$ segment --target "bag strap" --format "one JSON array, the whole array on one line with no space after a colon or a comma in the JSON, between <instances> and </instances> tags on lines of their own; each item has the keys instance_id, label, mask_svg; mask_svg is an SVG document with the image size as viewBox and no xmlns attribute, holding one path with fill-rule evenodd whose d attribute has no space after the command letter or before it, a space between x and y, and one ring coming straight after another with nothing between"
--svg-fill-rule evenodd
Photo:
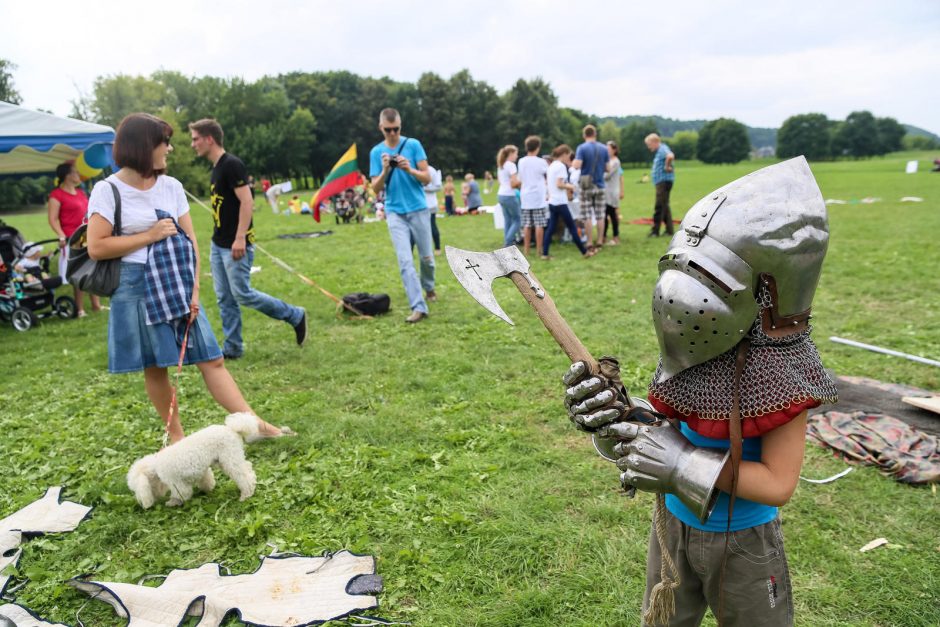
<instances>
[{"instance_id":1,"label":"bag strap","mask_svg":"<svg viewBox=\"0 0 940 627\"><path fill-rule=\"evenodd\" d=\"M389 174L385 184L386 190L386 198L388 194L388 189L393 175L398 169L397 167L392 169ZM397 156L401 155L402 150L410 139L411 138L405 138L401 143L395 155Z\"/></svg>"},{"instance_id":2,"label":"bag strap","mask_svg":"<svg viewBox=\"0 0 940 627\"><path fill-rule=\"evenodd\" d=\"M743 451L743 442L740 406L741 381L749 349L750 340L746 337L738 346L735 362L732 409L729 424L730 460L732 473L731 486L728 509L728 520L725 535L725 545L721 565L719 581L719 596L718 621L719 625L723 625L724 586L731 530L730 531L736 497L739 475L739 469Z\"/></svg>"},{"instance_id":3,"label":"bag strap","mask_svg":"<svg viewBox=\"0 0 940 627\"><path fill-rule=\"evenodd\" d=\"M115 202L114 219L112 232L112 236L116 236L121 234L122 223L121 220L121 197L117 187L112 181L105 181L111 186Z\"/></svg>"},{"instance_id":4,"label":"bag strap","mask_svg":"<svg viewBox=\"0 0 940 627\"><path fill-rule=\"evenodd\" d=\"M596 177L598 166L600 162L600 153L597 148L600 147L600 143L595 141L596 146L594 151L592 167L591 174L591 178L592 182L596 182Z\"/></svg>"}]
</instances>

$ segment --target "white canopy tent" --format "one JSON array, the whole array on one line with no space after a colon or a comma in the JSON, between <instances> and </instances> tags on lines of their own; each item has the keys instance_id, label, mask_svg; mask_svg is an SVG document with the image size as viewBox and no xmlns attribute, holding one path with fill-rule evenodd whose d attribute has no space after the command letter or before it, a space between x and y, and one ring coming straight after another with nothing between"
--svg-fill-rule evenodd
<instances>
[{"instance_id":1,"label":"white canopy tent","mask_svg":"<svg viewBox=\"0 0 940 627\"><path fill-rule=\"evenodd\" d=\"M84 151L96 145L101 145L109 162L111 158L110 150L115 134L111 127L34 111L12 104L0 101L0 176L19 174L43 174L52 173L58 165L66 161L76 159Z\"/></svg>"}]
</instances>

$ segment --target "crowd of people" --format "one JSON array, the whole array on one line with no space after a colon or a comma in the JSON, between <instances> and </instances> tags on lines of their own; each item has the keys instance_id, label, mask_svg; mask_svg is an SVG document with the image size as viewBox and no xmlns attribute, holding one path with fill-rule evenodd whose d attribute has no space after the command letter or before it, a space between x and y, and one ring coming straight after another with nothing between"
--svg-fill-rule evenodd
<instances>
[{"instance_id":1,"label":"crowd of people","mask_svg":"<svg viewBox=\"0 0 940 627\"><path fill-rule=\"evenodd\" d=\"M654 294L653 316L660 345L660 363L650 385L650 408L637 407L625 397L617 360L604 356L596 366L578 361L565 375L564 404L576 427L613 441L623 487L665 494L656 512L648 553L644 624L699 624L707 606L730 624L792 625L792 599L777 510L794 490L802 461L806 410L837 397L809 337L809 309L828 239L824 206L805 161L791 160L725 187L726 200L710 208L714 219L694 238L673 240L676 258L663 266ZM200 305L200 253L183 186L166 172L174 129L156 116L138 113L122 119L114 141L114 159L120 170L96 184L86 200L73 167L64 165L49 201L49 222L63 244L87 216L87 249L94 260L120 259L120 282L109 303L108 366L111 373L143 372L145 390L174 443L185 436L167 370L178 363L195 364L214 399L229 413L253 411L224 362L243 357L241 306L251 307L292 327L295 344L303 346L307 333L306 310L252 288L250 272L254 253L253 197L245 163L225 150L222 126L207 118L189 125L192 150L211 163L210 196L213 225L209 259L225 339L220 346ZM525 137L523 158L515 145L505 145L496 154L496 177L484 177L484 191L494 185L504 220L503 244L509 247L521 236L525 255L534 247L548 261L556 228L562 224L583 258L620 243L619 206L625 194L616 142L600 143L594 126L587 125L576 149L561 143L544 158L539 136ZM429 304L437 301L435 257L441 246L435 217L441 192L446 214L454 215L455 182L430 165L421 140L404 135L400 112L388 107L379 113L378 127L383 139L370 149L368 189L351 191L349 202L372 196L381 204L410 311L405 321L411 325L429 318ZM674 233L669 198L675 178L674 155L655 133L645 143L654 156L651 175L656 191L651 236ZM786 247L773 238L742 241L740 225L757 215L752 206L764 193L786 200L768 206L781 215L760 216L747 237L773 226L793 233ZM482 207L481 190L472 173L465 175L461 191L469 214ZM730 300L716 278L731 271L752 283L738 290L747 297ZM258 418L260 436L279 437L293 432ZM699 324L712 331L699 346L684 335L701 331ZM781 382L766 380L766 371L780 374ZM112 232L119 210L122 232ZM807 219L818 228L799 229ZM728 551L728 532L737 550Z\"/></svg>"}]
</instances>

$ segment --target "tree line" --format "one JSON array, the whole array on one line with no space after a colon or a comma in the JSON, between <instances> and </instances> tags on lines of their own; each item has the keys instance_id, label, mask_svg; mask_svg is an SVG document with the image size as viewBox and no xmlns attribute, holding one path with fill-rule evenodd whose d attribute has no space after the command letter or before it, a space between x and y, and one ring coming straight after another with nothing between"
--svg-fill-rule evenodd
<instances>
[{"instance_id":1,"label":"tree line","mask_svg":"<svg viewBox=\"0 0 940 627\"><path fill-rule=\"evenodd\" d=\"M420 138L434 166L454 175L495 169L495 152L507 142L521 147L526 135L540 135L545 152L561 142L576 146L587 123L596 125L600 141L618 141L622 163L647 164L652 159L642 140L650 133L672 134L663 138L679 159L699 159L708 163L734 163L748 158L752 148L748 127L728 117L709 121L692 131L665 118L601 118L570 107L561 107L551 85L541 78L517 80L504 94L462 69L448 78L427 71L414 83L358 75L347 71L295 72L248 81L241 78L192 77L163 69L148 76L117 75L97 77L91 92L74 101L71 116L115 127L128 112L146 111L166 119L175 129L176 150L170 155L170 169L194 193L206 193L208 164L188 149L188 123L207 116L217 119L225 130L225 148L241 157L255 176L276 179L292 178L308 188L325 175L350 144L357 144L360 170L368 172L368 150L382 138L377 128L378 111L391 105L402 113L405 135ZM830 121L822 114L801 114L788 119L778 133L778 155L806 154L811 160L842 156L863 157L899 149L905 129L891 118L875 118L870 112L855 112L843 122ZM0 202L8 206L33 201L44 185L7 182L0 184L7 192ZM0 58L0 100L20 101L12 80L13 64Z\"/></svg>"}]
</instances>

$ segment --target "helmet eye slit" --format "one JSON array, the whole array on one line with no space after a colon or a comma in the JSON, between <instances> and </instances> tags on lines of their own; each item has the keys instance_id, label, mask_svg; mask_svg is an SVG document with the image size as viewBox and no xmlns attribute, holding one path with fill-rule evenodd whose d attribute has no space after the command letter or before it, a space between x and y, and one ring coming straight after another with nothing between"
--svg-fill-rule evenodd
<instances>
[{"instance_id":1,"label":"helmet eye slit","mask_svg":"<svg viewBox=\"0 0 940 627\"><path fill-rule=\"evenodd\" d=\"M694 261L690 259L687 263L689 267L695 270L712 282L720 289L729 294L734 290L716 276Z\"/></svg>"}]
</instances>

